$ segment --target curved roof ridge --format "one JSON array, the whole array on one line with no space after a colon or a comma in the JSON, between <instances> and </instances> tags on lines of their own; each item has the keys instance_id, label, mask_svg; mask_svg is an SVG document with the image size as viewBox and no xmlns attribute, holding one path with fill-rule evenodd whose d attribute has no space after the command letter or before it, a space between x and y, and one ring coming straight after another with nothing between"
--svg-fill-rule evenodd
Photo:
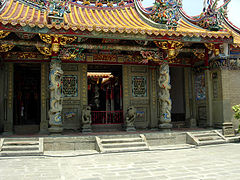
<instances>
[{"instance_id":1,"label":"curved roof ridge","mask_svg":"<svg viewBox=\"0 0 240 180\"><path fill-rule=\"evenodd\" d=\"M134 3L129 3L122 6L116 6L110 7L106 6L98 7L94 5L85 5L74 2L69 2L69 4L71 4L75 5L79 7L85 8L96 9L101 9L105 10L106 8L106 10L117 9L124 9L126 7L134 7Z\"/></svg>"},{"instance_id":2,"label":"curved roof ridge","mask_svg":"<svg viewBox=\"0 0 240 180\"><path fill-rule=\"evenodd\" d=\"M57 34L57 30L85 31L85 30L106 33L119 33L147 35L158 36L184 36L193 37L193 36L206 38L204 37L228 38L232 36L227 32L214 32L203 30L185 22L182 19L182 23L178 26L176 30L173 30L160 27L155 27L143 20L136 6L129 5L119 9L117 8L112 8L108 9L104 8L88 8L88 6L84 7L75 5L75 3L68 4L69 8L69 13L63 14L60 22L52 21L51 17L52 18L59 18L52 15L48 15L47 11L43 11L37 8L30 5L27 5L18 0L10 0L10 1L3 10L0 14L0 23L4 25L8 24L14 26L19 25L23 27L28 26L31 28L37 27L42 28L49 28L47 29L55 28Z\"/></svg>"}]
</instances>

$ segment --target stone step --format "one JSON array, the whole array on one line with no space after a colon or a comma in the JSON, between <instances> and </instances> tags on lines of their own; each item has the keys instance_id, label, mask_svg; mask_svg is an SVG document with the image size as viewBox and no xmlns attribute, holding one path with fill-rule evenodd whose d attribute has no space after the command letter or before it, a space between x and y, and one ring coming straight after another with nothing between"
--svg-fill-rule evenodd
<instances>
[{"instance_id":1,"label":"stone step","mask_svg":"<svg viewBox=\"0 0 240 180\"><path fill-rule=\"evenodd\" d=\"M5 145L2 147L2 151L26 151L31 150L29 151L34 150L39 150L39 145L13 145L7 146L9 145Z\"/></svg>"},{"instance_id":2,"label":"stone step","mask_svg":"<svg viewBox=\"0 0 240 180\"><path fill-rule=\"evenodd\" d=\"M36 156L43 155L43 152L41 152L37 150L33 150L29 151L6 151L0 152L0 156L5 156L3 157L10 156Z\"/></svg>"},{"instance_id":3,"label":"stone step","mask_svg":"<svg viewBox=\"0 0 240 180\"><path fill-rule=\"evenodd\" d=\"M198 137L198 141L203 141L216 140L221 140L223 139L219 136L209 136L205 137Z\"/></svg>"},{"instance_id":4,"label":"stone step","mask_svg":"<svg viewBox=\"0 0 240 180\"><path fill-rule=\"evenodd\" d=\"M133 147L139 147L144 146L145 148L146 144L145 142L129 142L127 143L116 143L106 144L102 144L102 145L104 149L109 148L118 148Z\"/></svg>"},{"instance_id":5,"label":"stone step","mask_svg":"<svg viewBox=\"0 0 240 180\"><path fill-rule=\"evenodd\" d=\"M130 152L143 151L147 151L150 149L147 147L126 147L124 148L108 148L103 150L102 153L111 153L126 152Z\"/></svg>"},{"instance_id":6,"label":"stone step","mask_svg":"<svg viewBox=\"0 0 240 180\"><path fill-rule=\"evenodd\" d=\"M4 138L5 143L6 142L13 141L37 141L40 139L38 138Z\"/></svg>"},{"instance_id":7,"label":"stone step","mask_svg":"<svg viewBox=\"0 0 240 180\"><path fill-rule=\"evenodd\" d=\"M139 138L122 138L108 139L101 139L101 143L103 144L110 143L118 143L133 142L142 142L142 139L138 137Z\"/></svg>"},{"instance_id":8,"label":"stone step","mask_svg":"<svg viewBox=\"0 0 240 180\"><path fill-rule=\"evenodd\" d=\"M39 141L7 141L7 142L4 140L3 146L8 145L9 146L14 145L12 146L19 145L39 145Z\"/></svg>"},{"instance_id":9,"label":"stone step","mask_svg":"<svg viewBox=\"0 0 240 180\"><path fill-rule=\"evenodd\" d=\"M199 137L212 136L219 136L215 133L200 133L198 134L194 134L195 137Z\"/></svg>"},{"instance_id":10,"label":"stone step","mask_svg":"<svg viewBox=\"0 0 240 180\"><path fill-rule=\"evenodd\" d=\"M226 141L221 139L217 140L207 141L198 142L200 143L197 145L201 146L208 145L221 144L226 143Z\"/></svg>"}]
</instances>

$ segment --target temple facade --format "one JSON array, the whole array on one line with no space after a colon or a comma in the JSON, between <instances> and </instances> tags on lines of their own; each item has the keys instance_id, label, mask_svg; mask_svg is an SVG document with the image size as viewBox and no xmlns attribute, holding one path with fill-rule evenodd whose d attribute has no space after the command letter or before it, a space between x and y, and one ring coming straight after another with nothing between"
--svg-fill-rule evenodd
<instances>
[{"instance_id":1,"label":"temple facade","mask_svg":"<svg viewBox=\"0 0 240 180\"><path fill-rule=\"evenodd\" d=\"M122 130L132 131L139 130L151 130L168 131L174 128L186 128L207 127L220 128L224 122L233 122L237 128L237 122L233 117L232 106L240 103L240 96L238 92L240 85L238 78L240 74L240 29L231 24L227 17L227 6L230 0L224 2L223 6L217 6L213 0L200 16L189 17L183 10L181 0L167 1L156 1L154 6L146 9L141 4L140 0L105 1L85 0L76 2L63 0L55 1L27 0L2 0L0 8L0 132L7 134L59 133L71 131L87 133L92 132Z\"/></svg>"}]
</instances>

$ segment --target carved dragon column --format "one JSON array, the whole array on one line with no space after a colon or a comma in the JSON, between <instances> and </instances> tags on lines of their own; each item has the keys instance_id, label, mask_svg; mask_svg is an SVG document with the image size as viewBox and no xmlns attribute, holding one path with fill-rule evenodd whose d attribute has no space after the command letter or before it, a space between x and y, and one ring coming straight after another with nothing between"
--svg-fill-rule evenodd
<instances>
[{"instance_id":1,"label":"carved dragon column","mask_svg":"<svg viewBox=\"0 0 240 180\"><path fill-rule=\"evenodd\" d=\"M158 84L160 88L159 97L161 106L160 109L160 117L159 128L163 130L169 130L172 128L171 119L171 115L172 103L170 97L170 92L169 92L171 88L170 81L169 69L169 65L166 63L164 63L160 65L159 69L159 73L160 75L158 80Z\"/></svg>"},{"instance_id":2,"label":"carved dragon column","mask_svg":"<svg viewBox=\"0 0 240 180\"><path fill-rule=\"evenodd\" d=\"M39 34L40 38L45 42L48 43L44 46L36 45L36 48L43 54L47 56L51 56L50 71L49 78L50 86L49 84L50 96L50 108L48 113L49 117L49 125L50 125L49 129L48 129L50 133L60 133L63 131L62 112L62 101L63 101L61 88L62 84L62 79L63 71L61 68L61 61L59 53L60 49L60 47L72 42L77 38L75 37L67 37L62 35L50 34L51 35L45 34Z\"/></svg>"},{"instance_id":3,"label":"carved dragon column","mask_svg":"<svg viewBox=\"0 0 240 180\"><path fill-rule=\"evenodd\" d=\"M183 47L183 43L176 41L168 41L164 42L155 42L156 45L163 50L166 56L165 60L161 63L160 62L158 84L160 88L159 96L160 102L160 113L159 128L164 131L169 131L172 127L171 120L171 116L172 102L170 96L170 88L171 90L170 80L169 67L169 63L171 63L171 60L176 58L179 53L179 50Z\"/></svg>"},{"instance_id":4,"label":"carved dragon column","mask_svg":"<svg viewBox=\"0 0 240 180\"><path fill-rule=\"evenodd\" d=\"M48 113L49 115L49 126L50 124L49 131L51 133L61 133L63 130L63 126L62 117L61 112L62 114L62 100L63 100L61 91L62 81L63 70L61 68L61 60L58 59L58 54L60 47L59 37L53 37L52 48L52 54L50 66L49 82L50 82L49 88L50 92L50 109Z\"/></svg>"}]
</instances>

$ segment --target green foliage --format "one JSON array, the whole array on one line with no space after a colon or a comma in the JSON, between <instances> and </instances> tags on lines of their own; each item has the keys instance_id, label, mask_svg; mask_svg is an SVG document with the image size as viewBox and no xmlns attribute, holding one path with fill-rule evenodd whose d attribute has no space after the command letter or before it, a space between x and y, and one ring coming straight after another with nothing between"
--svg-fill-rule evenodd
<instances>
[{"instance_id":1,"label":"green foliage","mask_svg":"<svg viewBox=\"0 0 240 180\"><path fill-rule=\"evenodd\" d=\"M233 111L235 112L234 116L236 119L240 119L240 104L238 105L232 106Z\"/></svg>"},{"instance_id":2,"label":"green foliage","mask_svg":"<svg viewBox=\"0 0 240 180\"><path fill-rule=\"evenodd\" d=\"M239 120L240 118L240 104L238 105L232 106L233 111L235 112L234 117ZM240 124L238 128L238 133L240 133Z\"/></svg>"}]
</instances>

